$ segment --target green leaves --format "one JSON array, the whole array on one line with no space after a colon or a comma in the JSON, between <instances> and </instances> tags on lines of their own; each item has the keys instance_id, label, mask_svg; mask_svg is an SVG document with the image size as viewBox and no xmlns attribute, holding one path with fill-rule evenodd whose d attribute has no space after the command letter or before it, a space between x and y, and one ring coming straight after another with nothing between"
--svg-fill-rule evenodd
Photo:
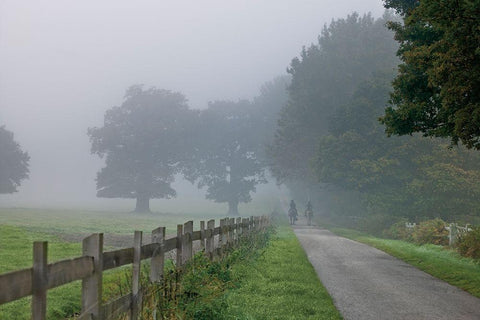
<instances>
[{"instance_id":1,"label":"green leaves","mask_svg":"<svg viewBox=\"0 0 480 320\"><path fill-rule=\"evenodd\" d=\"M152 88L144 90L141 86L132 86L127 90L124 103L120 106L112 108L105 113L104 126L99 128L90 128L88 132L92 146L92 153L106 157L106 166L97 173L97 193L98 197L142 198L147 200L151 198L167 198L174 197L177 193L169 186L174 180L174 175L181 170L181 165L189 155L190 150L189 137L193 135L191 131L194 127L196 113L188 109L185 97L181 94L162 89Z\"/></svg>"},{"instance_id":2,"label":"green leaves","mask_svg":"<svg viewBox=\"0 0 480 320\"><path fill-rule=\"evenodd\" d=\"M20 145L14 140L14 136L12 132L6 130L4 126L0 126L0 194L17 192L17 189L23 180L27 178L29 172L28 167L30 158L27 152L21 150Z\"/></svg>"},{"instance_id":3,"label":"green leaves","mask_svg":"<svg viewBox=\"0 0 480 320\"><path fill-rule=\"evenodd\" d=\"M207 198L221 203L225 202L229 203L231 214L238 214L237 207L239 202L251 202L251 192L255 191L257 184L266 182L264 175L265 162L261 156L265 133L262 129L264 122L263 117L258 117L253 105L247 101L217 101L209 104L209 108L200 113L200 129L196 134L198 139L197 150L195 157L196 161L191 163L186 173L190 181L197 181L199 187L207 187Z\"/></svg>"},{"instance_id":4,"label":"green leaves","mask_svg":"<svg viewBox=\"0 0 480 320\"><path fill-rule=\"evenodd\" d=\"M449 0L445 1L423 0L415 1L415 5L406 1L386 1L386 5L395 8L404 14L404 24L390 24L400 45L398 54L403 62L399 69L399 73L393 84L391 104L386 110L382 121L386 124L388 133L401 135L422 132L425 136L450 137L453 143L460 141L469 148L480 149L480 94L478 89L480 85L480 63L478 45L480 41L480 3L476 1L459 1Z\"/></svg>"}]
</instances>

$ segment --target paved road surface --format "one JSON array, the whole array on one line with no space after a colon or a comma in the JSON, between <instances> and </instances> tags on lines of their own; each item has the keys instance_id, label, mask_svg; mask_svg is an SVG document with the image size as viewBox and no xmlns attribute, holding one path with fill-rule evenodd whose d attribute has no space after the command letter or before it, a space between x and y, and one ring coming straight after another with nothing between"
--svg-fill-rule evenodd
<instances>
[{"instance_id":1,"label":"paved road surface","mask_svg":"<svg viewBox=\"0 0 480 320\"><path fill-rule=\"evenodd\" d=\"M465 292L433 277L383 252L368 246L345 238L339 237L326 230L301 225L294 226L294 230L322 282L332 297L336 306L346 320L395 320L399 319L418 320L434 320L438 319L459 320L467 319L480 320L480 300Z\"/></svg>"}]
</instances>

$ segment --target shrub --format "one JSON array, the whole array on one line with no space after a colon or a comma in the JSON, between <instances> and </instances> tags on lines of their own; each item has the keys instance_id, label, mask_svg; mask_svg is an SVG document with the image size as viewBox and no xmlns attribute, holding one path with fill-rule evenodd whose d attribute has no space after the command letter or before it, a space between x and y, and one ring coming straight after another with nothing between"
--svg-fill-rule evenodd
<instances>
[{"instance_id":1,"label":"shrub","mask_svg":"<svg viewBox=\"0 0 480 320\"><path fill-rule=\"evenodd\" d=\"M476 259L480 259L480 227L474 227L472 231L466 233L459 236L456 246L459 253L464 256L469 257Z\"/></svg>"},{"instance_id":2,"label":"shrub","mask_svg":"<svg viewBox=\"0 0 480 320\"><path fill-rule=\"evenodd\" d=\"M388 238L407 241L412 241L413 239L412 240L413 229L411 228L407 228L405 224L406 224L407 220L403 219L391 225L388 229L384 230L383 235Z\"/></svg>"},{"instance_id":3,"label":"shrub","mask_svg":"<svg viewBox=\"0 0 480 320\"><path fill-rule=\"evenodd\" d=\"M398 218L390 215L380 214L373 214L361 218L358 224L358 228L362 231L366 232L373 235L380 236L383 234L384 230L389 229L393 224L397 222Z\"/></svg>"},{"instance_id":4,"label":"shrub","mask_svg":"<svg viewBox=\"0 0 480 320\"><path fill-rule=\"evenodd\" d=\"M429 220L421 222L416 226L412 234L412 239L415 243L420 244L429 244L444 245L448 245L448 238L449 232L445 228L445 223L443 220L436 218L438 219Z\"/></svg>"}]
</instances>

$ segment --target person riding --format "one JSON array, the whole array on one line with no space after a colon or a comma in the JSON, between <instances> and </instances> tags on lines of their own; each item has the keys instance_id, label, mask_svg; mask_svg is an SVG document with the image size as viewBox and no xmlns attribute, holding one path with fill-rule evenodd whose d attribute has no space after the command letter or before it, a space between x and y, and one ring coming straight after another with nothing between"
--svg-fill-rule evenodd
<instances>
[{"instance_id":1,"label":"person riding","mask_svg":"<svg viewBox=\"0 0 480 320\"><path fill-rule=\"evenodd\" d=\"M308 221L308 225L311 225L311 221L313 216L313 208L311 203L310 200L309 200L307 204L305 212L305 216L307 217Z\"/></svg>"},{"instance_id":2,"label":"person riding","mask_svg":"<svg viewBox=\"0 0 480 320\"><path fill-rule=\"evenodd\" d=\"M289 215L290 219L290 223L293 224L294 224L297 219L297 215L298 215L296 207L296 205L293 199L292 199L290 203Z\"/></svg>"}]
</instances>

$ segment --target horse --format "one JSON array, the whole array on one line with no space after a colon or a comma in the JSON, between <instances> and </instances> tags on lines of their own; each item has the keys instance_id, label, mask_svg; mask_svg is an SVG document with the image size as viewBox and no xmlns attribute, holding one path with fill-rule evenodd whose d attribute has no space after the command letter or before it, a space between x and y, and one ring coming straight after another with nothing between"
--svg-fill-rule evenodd
<instances>
[{"instance_id":1,"label":"horse","mask_svg":"<svg viewBox=\"0 0 480 320\"><path fill-rule=\"evenodd\" d=\"M309 227L312 224L313 210L309 209L308 208L305 212L305 216L307 217L308 225Z\"/></svg>"},{"instance_id":2,"label":"horse","mask_svg":"<svg viewBox=\"0 0 480 320\"><path fill-rule=\"evenodd\" d=\"M296 220L297 220L297 216L298 214L296 209L292 208L290 208L288 214L290 220L290 224L293 225L294 225Z\"/></svg>"}]
</instances>

